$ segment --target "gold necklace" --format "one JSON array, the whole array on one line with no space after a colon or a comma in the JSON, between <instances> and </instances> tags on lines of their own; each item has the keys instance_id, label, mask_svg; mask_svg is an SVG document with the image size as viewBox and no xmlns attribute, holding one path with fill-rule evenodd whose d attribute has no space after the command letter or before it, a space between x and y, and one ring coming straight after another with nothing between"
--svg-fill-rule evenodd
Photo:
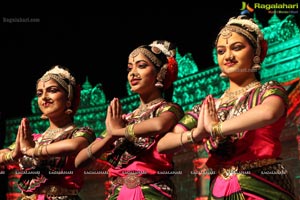
<instances>
[{"instance_id":1,"label":"gold necklace","mask_svg":"<svg viewBox=\"0 0 300 200\"><path fill-rule=\"evenodd\" d=\"M153 100L146 104L141 104L138 108L137 110L139 111L136 113L140 114L148 110L149 108L150 107L155 104L156 104L165 100L165 99L160 97L158 98Z\"/></svg>"},{"instance_id":2,"label":"gold necklace","mask_svg":"<svg viewBox=\"0 0 300 200\"><path fill-rule=\"evenodd\" d=\"M73 125L73 122L72 122L68 124L63 127L54 129L50 129L50 127L44 132L43 137L44 138L53 138L58 134L56 133L62 132L66 129L72 125Z\"/></svg>"},{"instance_id":3,"label":"gold necklace","mask_svg":"<svg viewBox=\"0 0 300 200\"><path fill-rule=\"evenodd\" d=\"M231 92L230 92L228 88L224 93L223 97L221 99L221 103L223 99L227 98L227 101L225 102L229 102L235 99L240 96L240 95L245 93L245 92L251 88L253 88L261 85L262 84L258 81L256 80L252 82L238 90Z\"/></svg>"}]
</instances>

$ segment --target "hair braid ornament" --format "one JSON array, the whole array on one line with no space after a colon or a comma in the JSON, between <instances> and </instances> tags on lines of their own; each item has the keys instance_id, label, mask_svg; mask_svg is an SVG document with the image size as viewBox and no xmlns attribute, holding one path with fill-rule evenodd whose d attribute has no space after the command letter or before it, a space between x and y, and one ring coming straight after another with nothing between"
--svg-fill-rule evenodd
<instances>
[{"instance_id":1,"label":"hair braid ornament","mask_svg":"<svg viewBox=\"0 0 300 200\"><path fill-rule=\"evenodd\" d=\"M160 69L157 76L157 82L155 85L156 87L163 88L163 90L164 90L168 89L177 78L178 72L178 64L175 58L176 53L176 49L171 47L171 43L167 41L162 40L158 40L153 42L148 46L151 46L151 51L157 54L163 53L165 55L167 59L167 63L164 64Z\"/></svg>"}]
</instances>

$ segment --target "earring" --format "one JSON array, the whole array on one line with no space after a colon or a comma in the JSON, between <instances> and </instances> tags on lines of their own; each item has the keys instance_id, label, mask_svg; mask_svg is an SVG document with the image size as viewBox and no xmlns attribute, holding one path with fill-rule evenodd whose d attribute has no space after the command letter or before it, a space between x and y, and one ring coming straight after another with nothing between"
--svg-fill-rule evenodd
<instances>
[{"instance_id":1,"label":"earring","mask_svg":"<svg viewBox=\"0 0 300 200\"><path fill-rule=\"evenodd\" d=\"M65 109L65 114L70 115L73 113L73 110L69 108L71 105L71 101L68 100L66 105L67 107L66 111Z\"/></svg>"},{"instance_id":2,"label":"earring","mask_svg":"<svg viewBox=\"0 0 300 200\"><path fill-rule=\"evenodd\" d=\"M45 120L49 118L44 114L43 113L40 117L40 119Z\"/></svg>"},{"instance_id":3,"label":"earring","mask_svg":"<svg viewBox=\"0 0 300 200\"><path fill-rule=\"evenodd\" d=\"M72 110L68 108L69 109L65 110L65 114L70 115L73 113L73 110Z\"/></svg>"},{"instance_id":4,"label":"earring","mask_svg":"<svg viewBox=\"0 0 300 200\"><path fill-rule=\"evenodd\" d=\"M261 69L261 67L259 63L260 63L260 57L256 55L255 57L254 55L253 61L254 65L252 67L253 70L257 71Z\"/></svg>"},{"instance_id":5,"label":"earring","mask_svg":"<svg viewBox=\"0 0 300 200\"><path fill-rule=\"evenodd\" d=\"M167 66L168 68L167 64L164 64L160 70L157 75L157 83L156 81L155 86L159 88L163 88L164 87L163 82L165 78L167 71Z\"/></svg>"},{"instance_id":6,"label":"earring","mask_svg":"<svg viewBox=\"0 0 300 200\"><path fill-rule=\"evenodd\" d=\"M227 78L228 76L223 72L221 72L219 76L222 78Z\"/></svg>"},{"instance_id":7,"label":"earring","mask_svg":"<svg viewBox=\"0 0 300 200\"><path fill-rule=\"evenodd\" d=\"M163 88L163 86L162 82L158 81L155 83L155 86L159 88Z\"/></svg>"}]
</instances>

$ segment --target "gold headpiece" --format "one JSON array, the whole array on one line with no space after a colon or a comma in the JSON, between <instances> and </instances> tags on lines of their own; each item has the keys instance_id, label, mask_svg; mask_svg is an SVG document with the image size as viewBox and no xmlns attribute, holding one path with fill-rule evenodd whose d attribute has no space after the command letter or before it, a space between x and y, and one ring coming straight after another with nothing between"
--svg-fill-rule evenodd
<instances>
[{"instance_id":1,"label":"gold headpiece","mask_svg":"<svg viewBox=\"0 0 300 200\"><path fill-rule=\"evenodd\" d=\"M229 38L231 36L232 32L235 32L243 35L251 41L251 42L256 49L256 55L260 57L261 51L261 44L260 44L263 39L263 35L260 29L256 23L250 18L246 18L246 16L245 15L241 15L237 17L230 18L228 22L223 29L219 33L217 39L220 35L225 38Z\"/></svg>"},{"instance_id":2,"label":"gold headpiece","mask_svg":"<svg viewBox=\"0 0 300 200\"><path fill-rule=\"evenodd\" d=\"M176 49L174 45L170 42L165 40L155 40L150 44L141 46L132 51L129 56L130 57L134 58L135 57L140 53L141 53L149 59L159 70L157 77L157 81L156 86L160 88L166 89L170 87L170 86L177 78L178 71L178 67L177 62L175 58L176 53Z\"/></svg>"},{"instance_id":3,"label":"gold headpiece","mask_svg":"<svg viewBox=\"0 0 300 200\"><path fill-rule=\"evenodd\" d=\"M176 52L175 51L177 50L170 48L171 44L170 42L166 41L161 41L157 40L157 41L152 42L149 46L153 47L151 49L154 53L158 54L162 52L168 57L172 57L174 56Z\"/></svg>"},{"instance_id":4,"label":"gold headpiece","mask_svg":"<svg viewBox=\"0 0 300 200\"><path fill-rule=\"evenodd\" d=\"M68 93L68 97L72 102L73 98L73 87L77 86L76 85L76 82L74 77L70 74L70 72L64 69L59 66L54 66L51 70L47 71L39 80L39 81L43 81L45 82L51 79L53 79L59 83Z\"/></svg>"},{"instance_id":5,"label":"gold headpiece","mask_svg":"<svg viewBox=\"0 0 300 200\"><path fill-rule=\"evenodd\" d=\"M151 61L155 66L160 67L162 65L162 61L155 56L151 51L145 48L145 46L142 46L135 49L135 50L130 53L129 57L135 57L140 53L141 53L147 57L147 58L151 60Z\"/></svg>"},{"instance_id":6,"label":"gold headpiece","mask_svg":"<svg viewBox=\"0 0 300 200\"><path fill-rule=\"evenodd\" d=\"M173 57L174 57L176 53L176 49L172 49L171 47L171 43L167 41L163 40L155 40L157 41L153 41L150 45L144 45L137 48L133 51L130 53L129 57L135 57L140 53L141 53L147 57L149 59L150 59L153 64L158 67L162 67L163 61L160 57L158 55L162 53L166 58ZM163 62L167 62L167 60L166 60Z\"/></svg>"}]
</instances>

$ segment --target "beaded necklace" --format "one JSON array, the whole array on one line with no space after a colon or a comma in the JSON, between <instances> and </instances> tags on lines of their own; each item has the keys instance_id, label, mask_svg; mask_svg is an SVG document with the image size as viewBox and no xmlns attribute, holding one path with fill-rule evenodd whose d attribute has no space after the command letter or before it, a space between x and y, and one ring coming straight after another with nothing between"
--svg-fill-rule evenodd
<instances>
[{"instance_id":1,"label":"beaded necklace","mask_svg":"<svg viewBox=\"0 0 300 200\"><path fill-rule=\"evenodd\" d=\"M65 131L66 129L73 125L72 121L71 123L68 124L63 127L54 129L50 129L50 127L44 132L43 136L44 140L45 138L49 139L53 139L56 135L57 137L57 133Z\"/></svg>"},{"instance_id":2,"label":"beaded necklace","mask_svg":"<svg viewBox=\"0 0 300 200\"><path fill-rule=\"evenodd\" d=\"M235 99L243 94L248 90L251 88L253 88L261 85L262 84L258 81L256 80L252 82L238 90L231 92L230 92L228 88L224 93L225 94L221 97L221 102L223 102L222 100L225 99L227 99L226 103L227 102L229 102Z\"/></svg>"}]
</instances>

